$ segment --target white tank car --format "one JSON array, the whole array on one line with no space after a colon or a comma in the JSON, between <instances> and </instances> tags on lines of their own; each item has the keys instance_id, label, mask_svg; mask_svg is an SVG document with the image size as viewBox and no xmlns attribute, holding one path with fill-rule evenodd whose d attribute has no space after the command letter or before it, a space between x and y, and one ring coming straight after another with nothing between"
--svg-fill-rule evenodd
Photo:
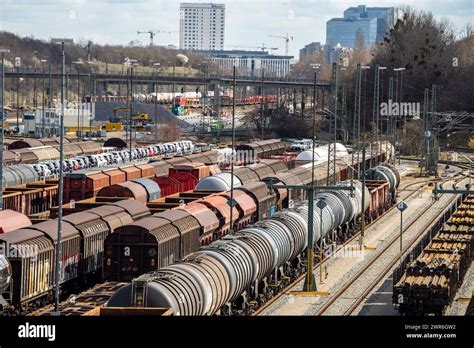
<instances>
[{"instance_id":1,"label":"white tank car","mask_svg":"<svg viewBox=\"0 0 474 348\"><path fill-rule=\"evenodd\" d=\"M0 295L1 297L1 293L7 290L10 284L11 277L12 273L12 270L9 262L5 255L1 254L0 255Z\"/></svg>"}]
</instances>

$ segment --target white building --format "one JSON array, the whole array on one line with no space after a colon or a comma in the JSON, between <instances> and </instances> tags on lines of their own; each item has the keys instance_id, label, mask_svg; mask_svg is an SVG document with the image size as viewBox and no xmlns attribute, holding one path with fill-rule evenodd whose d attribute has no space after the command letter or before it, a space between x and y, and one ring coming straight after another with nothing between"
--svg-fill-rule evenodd
<instances>
[{"instance_id":1,"label":"white building","mask_svg":"<svg viewBox=\"0 0 474 348\"><path fill-rule=\"evenodd\" d=\"M180 49L209 50L223 50L225 39L225 4L201 3L180 3Z\"/></svg>"},{"instance_id":2,"label":"white building","mask_svg":"<svg viewBox=\"0 0 474 348\"><path fill-rule=\"evenodd\" d=\"M64 123L65 131L76 131L78 128L83 130L89 128L94 119L94 104L85 103L87 104L81 104L79 108L76 107L72 108L65 108L64 115ZM42 136L51 135L59 135L59 131L61 110L60 108L45 108L44 121L45 134L40 135ZM37 135L42 133L43 123L43 112L42 107L36 110L34 123Z\"/></svg>"},{"instance_id":3,"label":"white building","mask_svg":"<svg viewBox=\"0 0 474 348\"><path fill-rule=\"evenodd\" d=\"M239 75L254 76L260 76L263 69L265 74L267 77L284 77L289 73L291 62L293 56L287 56L271 55L266 51L253 51L231 50L229 51L209 52L212 60L224 73L231 73L235 62L237 64L237 70Z\"/></svg>"}]
</instances>

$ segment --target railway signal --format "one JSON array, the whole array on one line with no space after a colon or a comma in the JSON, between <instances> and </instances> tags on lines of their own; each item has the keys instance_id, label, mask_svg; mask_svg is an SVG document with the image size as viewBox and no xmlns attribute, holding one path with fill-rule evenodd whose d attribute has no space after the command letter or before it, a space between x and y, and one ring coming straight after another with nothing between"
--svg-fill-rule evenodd
<instances>
[{"instance_id":1,"label":"railway signal","mask_svg":"<svg viewBox=\"0 0 474 348\"><path fill-rule=\"evenodd\" d=\"M323 222L322 216L322 212L323 210L327 205L323 197L322 199L318 200L317 204L316 205L320 210L320 231L322 231L322 220ZM323 283L323 269L322 262L321 262L323 258L323 247L322 238L320 238L320 283ZM322 235L322 232L319 233Z\"/></svg>"},{"instance_id":2,"label":"railway signal","mask_svg":"<svg viewBox=\"0 0 474 348\"><path fill-rule=\"evenodd\" d=\"M401 202L397 204L397 208L400 212L400 264L402 260L403 240L402 242L403 224L403 211L405 211L408 207L406 203L402 201L403 202Z\"/></svg>"}]
</instances>

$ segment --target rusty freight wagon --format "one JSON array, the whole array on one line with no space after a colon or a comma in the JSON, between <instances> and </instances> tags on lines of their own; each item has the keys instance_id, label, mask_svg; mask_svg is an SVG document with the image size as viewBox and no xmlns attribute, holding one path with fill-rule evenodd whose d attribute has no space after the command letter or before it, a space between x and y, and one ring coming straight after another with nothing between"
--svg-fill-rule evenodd
<instances>
[{"instance_id":1,"label":"rusty freight wagon","mask_svg":"<svg viewBox=\"0 0 474 348\"><path fill-rule=\"evenodd\" d=\"M104 277L108 280L130 281L140 275L147 272L170 264L182 257L198 249L200 245L199 238L201 227L197 219L184 210L169 210L146 218L136 222L119 228L105 240L105 256Z\"/></svg>"}]
</instances>

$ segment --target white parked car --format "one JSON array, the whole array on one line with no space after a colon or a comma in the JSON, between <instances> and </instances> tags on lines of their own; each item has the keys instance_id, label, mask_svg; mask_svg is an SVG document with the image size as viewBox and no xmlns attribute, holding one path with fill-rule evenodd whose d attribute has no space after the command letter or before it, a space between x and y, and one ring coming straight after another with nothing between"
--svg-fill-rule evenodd
<instances>
[{"instance_id":1,"label":"white parked car","mask_svg":"<svg viewBox=\"0 0 474 348\"><path fill-rule=\"evenodd\" d=\"M291 150L298 151L303 151L308 150L312 148L312 140L308 139L302 139L291 144Z\"/></svg>"}]
</instances>

